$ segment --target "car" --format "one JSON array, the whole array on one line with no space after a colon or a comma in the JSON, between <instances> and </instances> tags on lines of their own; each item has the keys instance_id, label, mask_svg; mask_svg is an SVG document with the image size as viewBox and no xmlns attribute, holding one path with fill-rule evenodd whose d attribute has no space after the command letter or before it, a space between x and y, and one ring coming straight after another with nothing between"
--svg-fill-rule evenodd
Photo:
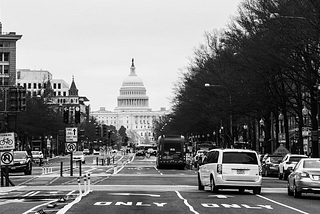
<instances>
[{"instance_id":1,"label":"car","mask_svg":"<svg viewBox=\"0 0 320 214\"><path fill-rule=\"evenodd\" d=\"M304 155L297 154L293 154L289 153L290 154L286 154L282 160L279 165L278 174L278 178L281 180L286 180L288 176L290 173L288 169L289 167L294 168L295 164L302 158L308 158L308 156Z\"/></svg>"},{"instance_id":2,"label":"car","mask_svg":"<svg viewBox=\"0 0 320 214\"><path fill-rule=\"evenodd\" d=\"M93 155L99 155L101 153L97 150L93 150Z\"/></svg>"},{"instance_id":3,"label":"car","mask_svg":"<svg viewBox=\"0 0 320 214\"><path fill-rule=\"evenodd\" d=\"M83 152L84 155L89 155L90 154L90 150L88 149L84 149Z\"/></svg>"},{"instance_id":4,"label":"car","mask_svg":"<svg viewBox=\"0 0 320 214\"><path fill-rule=\"evenodd\" d=\"M25 175L31 175L32 173L32 156L25 151L13 151L13 165L9 165L9 172L13 173L16 172L24 172Z\"/></svg>"},{"instance_id":5,"label":"car","mask_svg":"<svg viewBox=\"0 0 320 214\"><path fill-rule=\"evenodd\" d=\"M156 156L157 150L156 150L152 148L148 148L147 153L150 153L148 154Z\"/></svg>"},{"instance_id":6,"label":"car","mask_svg":"<svg viewBox=\"0 0 320 214\"><path fill-rule=\"evenodd\" d=\"M266 177L270 175L278 175L278 172L279 164L283 158L283 156L275 155L268 155L268 156L262 163L262 175Z\"/></svg>"},{"instance_id":7,"label":"car","mask_svg":"<svg viewBox=\"0 0 320 214\"><path fill-rule=\"evenodd\" d=\"M136 156L144 156L145 155L145 151L142 149L140 149L136 151Z\"/></svg>"},{"instance_id":8,"label":"car","mask_svg":"<svg viewBox=\"0 0 320 214\"><path fill-rule=\"evenodd\" d=\"M207 151L203 150L198 150L196 153L196 154L193 159L195 169L199 164L199 160L201 163L202 161L203 154L204 156Z\"/></svg>"},{"instance_id":9,"label":"car","mask_svg":"<svg viewBox=\"0 0 320 214\"><path fill-rule=\"evenodd\" d=\"M225 149L213 149L207 152L207 153L203 158L203 160L199 167L198 174L198 190L204 190L206 185L210 187L211 192L217 192L221 189L237 189L241 192L243 192L247 189L253 190L253 194L261 194L262 176L262 171L260 161L256 152L252 150L242 149Z\"/></svg>"},{"instance_id":10,"label":"car","mask_svg":"<svg viewBox=\"0 0 320 214\"><path fill-rule=\"evenodd\" d=\"M291 172L288 177L287 184L287 191L289 196L293 196L296 198L302 197L302 193L309 193L320 194L320 159L318 158L302 158L295 166L291 171Z\"/></svg>"},{"instance_id":11,"label":"car","mask_svg":"<svg viewBox=\"0 0 320 214\"><path fill-rule=\"evenodd\" d=\"M41 166L43 162L43 153L40 151L31 151L32 157L32 161L35 163L39 164Z\"/></svg>"},{"instance_id":12,"label":"car","mask_svg":"<svg viewBox=\"0 0 320 214\"><path fill-rule=\"evenodd\" d=\"M85 159L84 154L82 151L75 151L73 154L73 160L76 161L82 161L80 162L84 164L85 163Z\"/></svg>"}]
</instances>

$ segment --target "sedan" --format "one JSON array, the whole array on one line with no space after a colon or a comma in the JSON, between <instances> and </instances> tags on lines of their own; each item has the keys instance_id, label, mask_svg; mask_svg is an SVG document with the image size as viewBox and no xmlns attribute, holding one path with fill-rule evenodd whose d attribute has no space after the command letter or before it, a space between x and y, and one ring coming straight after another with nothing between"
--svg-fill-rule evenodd
<instances>
[{"instance_id":1,"label":"sedan","mask_svg":"<svg viewBox=\"0 0 320 214\"><path fill-rule=\"evenodd\" d=\"M265 177L272 175L278 175L278 172L279 164L281 161L283 157L284 156L280 156L270 155L263 161L262 166L262 172Z\"/></svg>"},{"instance_id":2,"label":"sedan","mask_svg":"<svg viewBox=\"0 0 320 214\"><path fill-rule=\"evenodd\" d=\"M318 158L302 158L296 165L288 177L288 184L287 182L288 188L287 186L288 195L292 195L296 198L297 198L301 197L302 193L309 193L320 194L320 159Z\"/></svg>"},{"instance_id":3,"label":"sedan","mask_svg":"<svg viewBox=\"0 0 320 214\"><path fill-rule=\"evenodd\" d=\"M13 165L10 165L9 168L9 172L24 172L25 175L31 175L32 173L32 162L31 155L30 155L25 151L15 151L13 152L14 158Z\"/></svg>"}]
</instances>

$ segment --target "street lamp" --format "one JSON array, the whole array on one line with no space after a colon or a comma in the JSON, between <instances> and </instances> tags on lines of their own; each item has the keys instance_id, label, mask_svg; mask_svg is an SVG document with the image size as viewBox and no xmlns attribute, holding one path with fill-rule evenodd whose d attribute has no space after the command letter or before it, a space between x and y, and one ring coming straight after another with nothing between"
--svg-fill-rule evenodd
<instances>
[{"instance_id":1,"label":"street lamp","mask_svg":"<svg viewBox=\"0 0 320 214\"><path fill-rule=\"evenodd\" d=\"M270 19L282 18L289 19L295 19L306 20L306 18L304 17L288 16L283 16L278 13L271 13L270 15Z\"/></svg>"},{"instance_id":2,"label":"street lamp","mask_svg":"<svg viewBox=\"0 0 320 214\"><path fill-rule=\"evenodd\" d=\"M264 151L262 151L263 145L262 143L264 142L264 134L263 130L264 124L264 120L261 118L259 122L260 127L260 131L259 146L260 147L259 150L260 152L264 153Z\"/></svg>"},{"instance_id":3,"label":"street lamp","mask_svg":"<svg viewBox=\"0 0 320 214\"><path fill-rule=\"evenodd\" d=\"M280 113L278 117L279 122L280 120L280 125L279 138L279 142L281 145L283 138L283 123L284 117L282 113Z\"/></svg>"},{"instance_id":4,"label":"street lamp","mask_svg":"<svg viewBox=\"0 0 320 214\"><path fill-rule=\"evenodd\" d=\"M229 96L229 103L230 107L229 105L230 111L230 127L231 143L232 145L230 146L233 146L233 128L232 119L233 121L232 116L232 98L230 93L227 88L221 85L212 85L208 83L205 83L205 87L221 87L225 89L226 89L227 92Z\"/></svg>"}]
</instances>

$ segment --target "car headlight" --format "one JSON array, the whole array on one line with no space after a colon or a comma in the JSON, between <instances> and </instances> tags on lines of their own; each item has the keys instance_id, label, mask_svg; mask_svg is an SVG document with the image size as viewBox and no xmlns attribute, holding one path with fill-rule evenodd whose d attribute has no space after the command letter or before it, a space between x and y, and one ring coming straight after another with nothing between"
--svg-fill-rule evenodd
<instances>
[{"instance_id":1,"label":"car headlight","mask_svg":"<svg viewBox=\"0 0 320 214\"><path fill-rule=\"evenodd\" d=\"M20 163L21 164L23 164L27 162L25 160L21 160Z\"/></svg>"}]
</instances>

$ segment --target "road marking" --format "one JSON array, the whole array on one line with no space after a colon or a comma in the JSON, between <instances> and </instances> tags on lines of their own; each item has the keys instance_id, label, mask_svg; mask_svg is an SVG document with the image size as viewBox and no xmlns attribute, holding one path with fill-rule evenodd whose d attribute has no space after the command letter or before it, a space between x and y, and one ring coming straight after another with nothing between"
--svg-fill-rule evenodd
<instances>
[{"instance_id":1,"label":"road marking","mask_svg":"<svg viewBox=\"0 0 320 214\"><path fill-rule=\"evenodd\" d=\"M119 195L134 196L145 196L156 197L160 197L160 195L150 194L142 194L128 193L111 193L108 195Z\"/></svg>"},{"instance_id":2,"label":"road marking","mask_svg":"<svg viewBox=\"0 0 320 214\"><path fill-rule=\"evenodd\" d=\"M303 211L287 205L281 203L268 198L260 195L255 195L261 198L269 201L279 205L285 207L289 209L291 209L300 213L306 214L310 214L308 213Z\"/></svg>"},{"instance_id":3,"label":"road marking","mask_svg":"<svg viewBox=\"0 0 320 214\"><path fill-rule=\"evenodd\" d=\"M233 197L235 196L223 195L210 195L207 197L216 197L220 199L224 199Z\"/></svg>"},{"instance_id":4,"label":"road marking","mask_svg":"<svg viewBox=\"0 0 320 214\"><path fill-rule=\"evenodd\" d=\"M196 211L195 211L193 207L188 203L187 199L183 198L179 192L177 191L175 191L179 198L184 201L184 204L188 207L190 211L196 214L200 214Z\"/></svg>"}]
</instances>

